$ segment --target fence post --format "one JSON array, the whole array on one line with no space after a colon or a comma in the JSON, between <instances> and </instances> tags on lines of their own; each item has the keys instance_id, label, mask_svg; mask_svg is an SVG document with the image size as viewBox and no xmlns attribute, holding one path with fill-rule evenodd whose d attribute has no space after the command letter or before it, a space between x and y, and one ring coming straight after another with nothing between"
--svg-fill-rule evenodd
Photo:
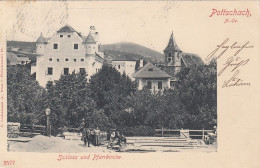
<instances>
[{"instance_id":1,"label":"fence post","mask_svg":"<svg viewBox=\"0 0 260 168\"><path fill-rule=\"evenodd\" d=\"M202 130L202 140L204 140L204 127Z\"/></svg>"},{"instance_id":2,"label":"fence post","mask_svg":"<svg viewBox=\"0 0 260 168\"><path fill-rule=\"evenodd\" d=\"M162 138L163 136L163 125L162 127Z\"/></svg>"}]
</instances>

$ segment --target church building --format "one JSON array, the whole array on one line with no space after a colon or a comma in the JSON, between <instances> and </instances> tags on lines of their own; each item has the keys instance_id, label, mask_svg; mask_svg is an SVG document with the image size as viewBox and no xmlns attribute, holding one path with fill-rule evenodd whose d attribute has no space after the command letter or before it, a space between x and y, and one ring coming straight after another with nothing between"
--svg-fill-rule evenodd
<instances>
[{"instance_id":1,"label":"church building","mask_svg":"<svg viewBox=\"0 0 260 168\"><path fill-rule=\"evenodd\" d=\"M68 75L74 71L77 73L81 71L85 71L88 79L102 68L104 57L103 53L100 50L99 35L96 31L94 26L91 26L88 36L84 36L80 33L75 30L70 26L66 25L58 30L54 36L50 38L46 38L41 34L36 43L36 54L37 52L36 64L31 66L31 74L36 73L36 79L42 87L46 87L47 82L50 81L59 80L61 75Z\"/></svg>"},{"instance_id":2,"label":"church building","mask_svg":"<svg viewBox=\"0 0 260 168\"><path fill-rule=\"evenodd\" d=\"M195 66L204 64L200 57L194 54L184 53L178 46L175 40L172 32L168 43L165 49L164 50L164 63L162 64L158 64L154 65L150 63L139 70L132 75L136 80L138 84L138 89L140 90L145 86L146 86L150 89L156 91L165 89L174 88L174 83L176 83L178 79L177 79L176 75L179 73L182 68Z\"/></svg>"}]
</instances>

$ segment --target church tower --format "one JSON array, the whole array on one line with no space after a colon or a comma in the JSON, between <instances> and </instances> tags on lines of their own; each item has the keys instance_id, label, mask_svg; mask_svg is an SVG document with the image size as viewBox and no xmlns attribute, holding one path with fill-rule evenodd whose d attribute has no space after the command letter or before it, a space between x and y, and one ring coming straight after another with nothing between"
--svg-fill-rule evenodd
<instances>
[{"instance_id":1,"label":"church tower","mask_svg":"<svg viewBox=\"0 0 260 168\"><path fill-rule=\"evenodd\" d=\"M165 65L168 66L173 66L174 70L174 72L175 74L179 72L181 68L181 62L182 52L177 45L175 40L173 36L173 31L172 33L169 40L167 47L164 49L165 61Z\"/></svg>"}]
</instances>

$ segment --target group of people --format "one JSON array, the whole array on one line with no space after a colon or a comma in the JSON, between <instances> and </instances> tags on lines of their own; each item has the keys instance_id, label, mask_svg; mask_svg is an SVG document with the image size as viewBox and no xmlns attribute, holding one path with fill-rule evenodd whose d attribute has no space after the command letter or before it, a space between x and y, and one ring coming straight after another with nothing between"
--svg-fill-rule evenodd
<instances>
[{"instance_id":1,"label":"group of people","mask_svg":"<svg viewBox=\"0 0 260 168\"><path fill-rule=\"evenodd\" d=\"M122 146L122 144L126 144L126 139L123 134L122 134L117 130L112 130L108 132L107 136L107 140L109 140L107 148L108 146L108 148L112 147L117 144L117 145Z\"/></svg>"},{"instance_id":2,"label":"group of people","mask_svg":"<svg viewBox=\"0 0 260 168\"><path fill-rule=\"evenodd\" d=\"M99 146L100 144L100 131L98 127L94 128L96 129L91 129L86 126L86 123L84 118L82 122L83 123L81 123L79 128L82 133L82 140L84 141L84 145L90 147L90 144L93 144L95 146Z\"/></svg>"},{"instance_id":3,"label":"group of people","mask_svg":"<svg viewBox=\"0 0 260 168\"><path fill-rule=\"evenodd\" d=\"M82 140L84 141L84 145L90 147L90 143L91 143L95 146L99 146L100 144L100 131L98 127L95 127L97 128L90 130L92 129L87 128L83 128L82 131Z\"/></svg>"},{"instance_id":4,"label":"group of people","mask_svg":"<svg viewBox=\"0 0 260 168\"><path fill-rule=\"evenodd\" d=\"M94 129L87 128L86 125L84 118L83 121L80 126L80 130L82 134L82 140L84 141L84 145L90 147L90 144L92 144L95 146L99 146L101 143L101 133L98 127L97 127ZM122 144L126 144L126 138L117 130L109 130L107 134L108 145L107 147L109 148L115 146L113 145L118 145L122 146Z\"/></svg>"}]
</instances>

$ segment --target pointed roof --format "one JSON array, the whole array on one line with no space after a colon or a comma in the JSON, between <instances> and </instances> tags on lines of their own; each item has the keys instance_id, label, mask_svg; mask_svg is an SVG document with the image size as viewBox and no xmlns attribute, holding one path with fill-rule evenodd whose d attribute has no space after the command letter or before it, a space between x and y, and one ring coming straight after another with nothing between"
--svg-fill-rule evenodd
<instances>
[{"instance_id":1,"label":"pointed roof","mask_svg":"<svg viewBox=\"0 0 260 168\"><path fill-rule=\"evenodd\" d=\"M65 32L76 32L70 25L66 25L64 26L57 31L58 33Z\"/></svg>"},{"instance_id":2,"label":"pointed roof","mask_svg":"<svg viewBox=\"0 0 260 168\"><path fill-rule=\"evenodd\" d=\"M41 32L41 34L37 40L36 43L45 43L46 41L42 34Z\"/></svg>"},{"instance_id":3,"label":"pointed roof","mask_svg":"<svg viewBox=\"0 0 260 168\"><path fill-rule=\"evenodd\" d=\"M96 42L93 37L91 33L90 32L85 40L85 43L96 43Z\"/></svg>"},{"instance_id":4,"label":"pointed roof","mask_svg":"<svg viewBox=\"0 0 260 168\"><path fill-rule=\"evenodd\" d=\"M175 50L176 51L181 51L177 45L177 44L174 38L173 33L173 31L171 35L167 46L164 50L164 52Z\"/></svg>"},{"instance_id":5,"label":"pointed roof","mask_svg":"<svg viewBox=\"0 0 260 168\"><path fill-rule=\"evenodd\" d=\"M171 78L171 76L166 73L159 68L158 68L151 63L150 62L148 63L143 67L131 76L133 76L135 78Z\"/></svg>"}]
</instances>

